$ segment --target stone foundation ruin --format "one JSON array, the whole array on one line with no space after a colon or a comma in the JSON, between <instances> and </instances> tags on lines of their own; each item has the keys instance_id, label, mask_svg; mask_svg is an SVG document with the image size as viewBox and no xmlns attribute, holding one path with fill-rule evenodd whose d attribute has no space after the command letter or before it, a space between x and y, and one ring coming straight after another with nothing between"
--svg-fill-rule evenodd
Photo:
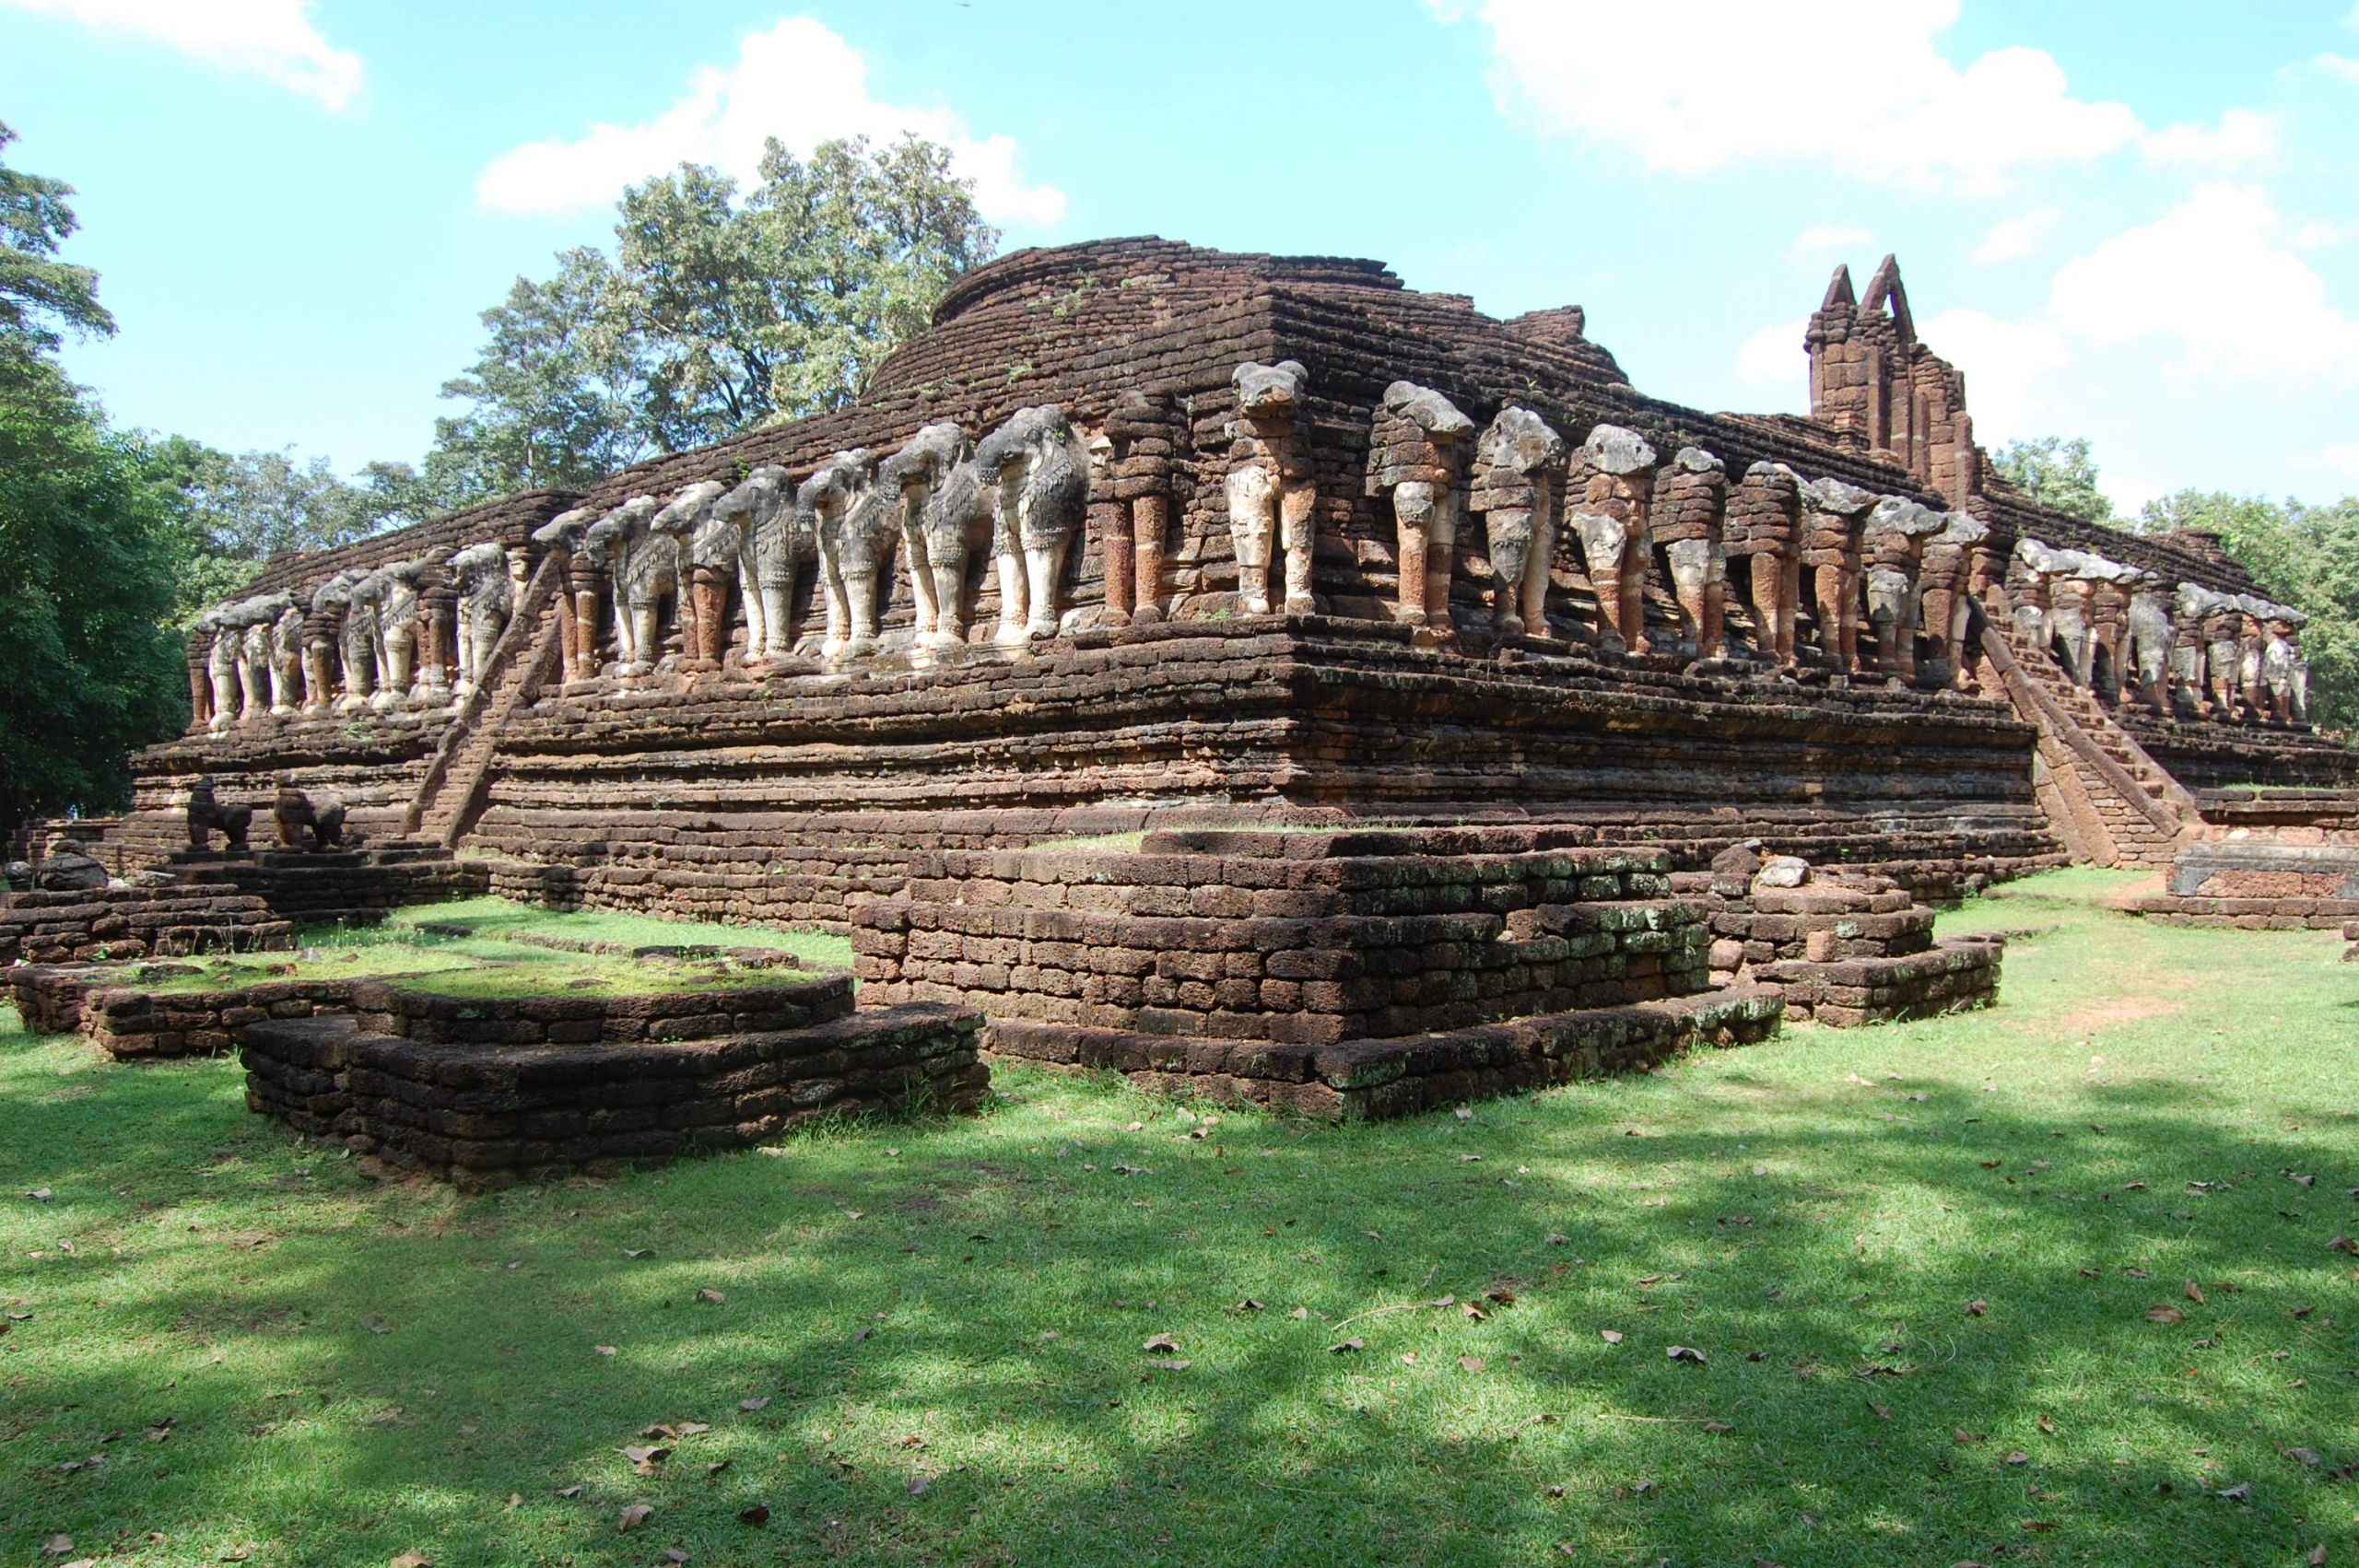
<instances>
[{"instance_id":1,"label":"stone foundation ruin","mask_svg":"<svg viewBox=\"0 0 2359 1568\"><path fill-rule=\"evenodd\" d=\"M2349 836L2359 761L2310 729L2300 625L2203 535L2120 535L2036 504L1988 471L1957 372L1918 338L1899 270L1888 258L1862 292L1839 270L1807 330L1810 416L1708 414L1639 393L1573 307L1495 321L1461 297L1410 291L1377 262L1227 253L1130 239L1015 253L968 273L849 408L637 465L585 493L534 492L315 556L282 557L190 637L190 731L137 756L135 810L89 832L118 874L165 862L185 842L192 799L265 813L290 790L379 853L452 854L492 891L554 906L824 925L883 941L882 910L928 910L927 886L994 881L995 856L1078 837L1212 829L1518 826L1648 879L1698 873L1748 841L1876 881L1826 881L1810 918L1873 927L1899 906L2067 861L2161 867L2242 811L2235 784L2306 790L2294 828ZM1032 964L1005 989L875 974L873 987L939 985L982 999L1003 1050L1064 1027L1216 1043L1175 1067L1168 1044L1074 1047L1138 1071L1222 1077L1241 1094L1334 1110L1549 1079L1567 1062L1621 1066L1758 1020L1700 1015L1702 924L1663 912L1654 993L1607 1000L1594 974L1474 1022L1460 1058L1402 1051L1409 1025L1350 1024L1330 1040L1239 1033L1225 1001L1181 1033L1057 1017L1083 971ZM1788 963L1786 1005L1841 1022L1988 1000L1997 949L1923 945L1912 913L1875 950L1745 959L1761 977ZM1793 911L1706 891L1704 918L1761 929ZM1550 1035L1566 1008L1686 1019ZM1594 942L1605 929L1534 927L1490 947ZM1332 1054L1368 1040L1397 1090ZM1295 861L1236 848L1239 868Z\"/></svg>"},{"instance_id":2,"label":"stone foundation ruin","mask_svg":"<svg viewBox=\"0 0 2359 1568\"><path fill-rule=\"evenodd\" d=\"M240 1030L250 1107L395 1166L418 1168L467 1187L500 1186L528 1176L592 1173L770 1140L818 1117L921 1107L944 1112L972 1108L988 1076L974 1052L979 1018L949 1007L921 1004L854 1013L851 980L840 976L761 989L479 1000L383 983L355 983L347 1012L251 1022Z\"/></svg>"}]
</instances>

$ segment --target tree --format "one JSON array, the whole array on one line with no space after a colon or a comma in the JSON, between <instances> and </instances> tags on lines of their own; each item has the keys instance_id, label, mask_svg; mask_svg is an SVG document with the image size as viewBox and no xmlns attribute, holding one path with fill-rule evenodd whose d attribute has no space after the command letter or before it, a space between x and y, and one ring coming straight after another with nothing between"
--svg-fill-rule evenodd
<instances>
[{"instance_id":1,"label":"tree","mask_svg":"<svg viewBox=\"0 0 2359 1568\"><path fill-rule=\"evenodd\" d=\"M597 250L581 247L559 253L559 274L545 284L518 277L504 302L481 314L490 337L473 366L442 387L445 397L468 399L474 406L461 415L438 419L434 445L420 482L432 494L475 498L537 487L583 487L649 454L651 446L638 406L646 393L641 345L628 325L628 313L616 298L620 279Z\"/></svg>"},{"instance_id":2,"label":"tree","mask_svg":"<svg viewBox=\"0 0 2359 1568\"><path fill-rule=\"evenodd\" d=\"M2087 439L2048 437L2011 441L1991 460L1997 472L2028 498L2099 526L2118 526L2111 503L2099 489L2099 476Z\"/></svg>"},{"instance_id":3,"label":"tree","mask_svg":"<svg viewBox=\"0 0 2359 1568\"><path fill-rule=\"evenodd\" d=\"M464 414L438 422L436 442L414 483L452 506L537 486L581 486L650 454L705 444L774 419L802 417L842 406L858 395L878 361L926 324L934 303L955 276L993 253L999 236L977 216L969 184L954 177L944 147L910 136L876 152L863 139L826 142L803 162L774 140L768 143L750 193L711 168L690 164L627 190L620 204L614 256L586 248L561 252L557 275L544 284L519 278L504 303L483 314L490 337L474 365L443 391L472 404Z\"/></svg>"},{"instance_id":4,"label":"tree","mask_svg":"<svg viewBox=\"0 0 2359 1568\"><path fill-rule=\"evenodd\" d=\"M11 170L0 161L0 349L18 357L49 353L61 345L61 327L84 335L111 335L115 323L96 298L97 275L92 270L53 259L76 225L69 202L73 188L60 181ZM5 122L0 122L0 158L18 135Z\"/></svg>"},{"instance_id":5,"label":"tree","mask_svg":"<svg viewBox=\"0 0 2359 1568\"><path fill-rule=\"evenodd\" d=\"M2359 727L2359 497L2347 497L2328 506L2185 490L2146 504L2135 525L2144 534L2194 530L2216 535L2228 554L2249 572L2266 594L2307 614L2300 641L2312 671L2312 721L2339 731Z\"/></svg>"},{"instance_id":6,"label":"tree","mask_svg":"<svg viewBox=\"0 0 2359 1568\"><path fill-rule=\"evenodd\" d=\"M113 322L97 300L95 274L53 259L76 226L68 185L0 166L0 640L18 675L0 686L0 825L11 826L38 813L118 806L128 790L123 760L129 749L171 732L186 714L181 649L160 626L172 602L172 546L163 486L142 442L110 432L91 402L66 380L52 357L65 333L110 334ZM0 123L0 152L16 138Z\"/></svg>"},{"instance_id":7,"label":"tree","mask_svg":"<svg viewBox=\"0 0 2359 1568\"><path fill-rule=\"evenodd\" d=\"M373 465L361 486L345 483L323 457L301 462L288 451L223 452L183 437L148 438L147 459L152 477L164 486L169 535L174 544L177 590L174 623L185 626L204 609L232 596L255 576L268 557L284 551L314 551L350 542L425 514L410 510L418 498L391 465Z\"/></svg>"}]
</instances>

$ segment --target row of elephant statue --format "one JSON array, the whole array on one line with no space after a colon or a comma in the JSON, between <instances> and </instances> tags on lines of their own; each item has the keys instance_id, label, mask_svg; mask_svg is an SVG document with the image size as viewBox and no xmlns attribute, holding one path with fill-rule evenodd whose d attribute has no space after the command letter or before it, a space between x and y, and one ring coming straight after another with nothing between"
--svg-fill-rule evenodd
<instances>
[{"instance_id":1,"label":"row of elephant statue","mask_svg":"<svg viewBox=\"0 0 2359 1568\"><path fill-rule=\"evenodd\" d=\"M2081 568L2008 567L1983 520L1761 461L1732 480L1719 456L1688 444L1664 459L1640 432L1600 423L1577 445L1531 408L1509 404L1480 427L1440 392L1403 380L1386 388L1368 425L1363 490L1393 527L1396 617L1436 643L1452 639L1459 527L1469 513L1483 520L1491 626L1499 638L1554 639L1566 605L1558 540L1576 545L1597 610L1585 633L1606 652L1812 662L1859 674L1871 632L1873 673L1911 684L1973 685L1970 607L2027 571L2045 586ZM1153 621L1165 614L1164 555L1178 470L1189 460L1190 421L1172 398L1131 392L1086 431L1056 404L1024 408L977 440L954 422L926 425L892 452L839 451L798 481L780 464L555 516L531 536L561 574L556 611L567 680L651 675L676 631L682 669L720 668L743 624L743 663L756 670L803 651L834 661L876 651L895 572L907 585L915 649L969 642L970 562L987 553L997 592L997 624L972 638L1018 648L1065 626L1065 560L1094 514L1103 549L1106 623ZM302 603L284 594L244 601L210 614L205 682L192 641L192 696L217 728L242 716L462 697L480 679L513 605L526 556L487 541L436 563L422 558L330 579ZM1311 614L1319 484L1302 364L1236 366L1221 488L1241 612ZM2075 677L2086 681L2100 645L2118 671L2130 652L2090 594L2070 587L2038 596ZM1730 645L1731 579L1754 629L1749 650ZM797 588L809 570L823 629L796 626ZM1649 585L1660 579L1672 610L1648 627ZM2140 590L2122 579L2123 624Z\"/></svg>"},{"instance_id":2,"label":"row of elephant statue","mask_svg":"<svg viewBox=\"0 0 2359 1568\"><path fill-rule=\"evenodd\" d=\"M478 684L514 607L524 558L492 540L468 545L443 558L417 557L367 570L340 571L302 596L284 591L249 597L203 613L188 642L193 721L217 731L258 717L388 708L407 700L435 706L464 700Z\"/></svg>"},{"instance_id":3,"label":"row of elephant statue","mask_svg":"<svg viewBox=\"0 0 2359 1568\"><path fill-rule=\"evenodd\" d=\"M2303 613L2251 593L2227 593L2188 579L2168 584L2163 575L2084 551L2053 548L2034 537L2018 541L2006 580L2016 629L2025 643L2049 653L2072 681L2107 699L2131 698L2158 712L2303 723L2308 720L2308 667L2300 647Z\"/></svg>"}]
</instances>

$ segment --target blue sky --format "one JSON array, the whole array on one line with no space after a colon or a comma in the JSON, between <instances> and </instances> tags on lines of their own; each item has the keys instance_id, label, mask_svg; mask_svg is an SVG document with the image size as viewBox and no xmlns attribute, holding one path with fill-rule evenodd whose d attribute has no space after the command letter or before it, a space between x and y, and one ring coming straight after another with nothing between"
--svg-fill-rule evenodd
<instances>
[{"instance_id":1,"label":"blue sky","mask_svg":"<svg viewBox=\"0 0 2359 1568\"><path fill-rule=\"evenodd\" d=\"M1224 248L1376 255L1414 287L1466 293L1495 315L1576 301L1642 389L1708 408L1797 409L1804 397L1801 326L1838 259L1861 275L1896 250L1923 337L1965 368L1981 435L2086 434L2122 505L2185 484L2323 498L2359 489L2359 12L2351 0L2199 4L2192 0L1692 0L1675 9L1604 0L1203 0L1166 6L971 0L509 4L275 0L0 0L0 115L20 134L12 161L76 184L84 228L69 254L100 269L120 336L71 350L71 367L123 420L237 449L288 447L343 465L421 455L447 379L474 356L480 311L564 245L606 240L619 185L684 157L745 167L766 132L803 146L829 135L912 126L951 143L1010 247L1148 231Z\"/></svg>"}]
</instances>

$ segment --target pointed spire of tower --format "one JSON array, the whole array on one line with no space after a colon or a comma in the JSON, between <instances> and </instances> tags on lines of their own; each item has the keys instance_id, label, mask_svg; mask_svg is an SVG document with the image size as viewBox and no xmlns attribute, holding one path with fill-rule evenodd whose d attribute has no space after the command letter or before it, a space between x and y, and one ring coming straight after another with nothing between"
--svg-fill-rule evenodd
<instances>
[{"instance_id":1,"label":"pointed spire of tower","mask_svg":"<svg viewBox=\"0 0 2359 1568\"><path fill-rule=\"evenodd\" d=\"M1913 322L1895 255L1887 253L1870 281L1865 298L1866 307L1871 310L1881 308L1887 309L1894 322L1900 342L1905 345L1915 343Z\"/></svg>"}]
</instances>

